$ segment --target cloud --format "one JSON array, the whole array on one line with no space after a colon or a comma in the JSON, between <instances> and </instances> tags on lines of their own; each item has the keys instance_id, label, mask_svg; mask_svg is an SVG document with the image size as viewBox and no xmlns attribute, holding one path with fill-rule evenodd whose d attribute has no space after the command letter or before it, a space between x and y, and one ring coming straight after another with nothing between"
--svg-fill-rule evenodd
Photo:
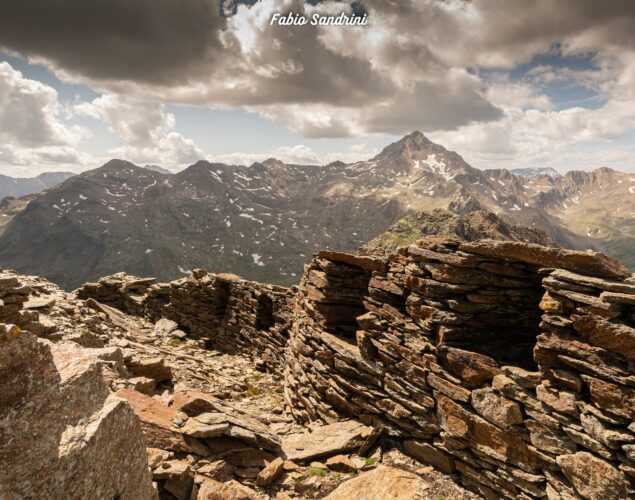
<instances>
[{"instance_id":1,"label":"cloud","mask_svg":"<svg viewBox=\"0 0 635 500\"><path fill-rule=\"evenodd\" d=\"M512 159L535 162L589 140L615 141L634 128L631 110L635 108L635 3L618 0L540 0L511 3L507 0L386 1L363 0L370 24L364 27L290 27L270 26L272 12L325 13L353 12L349 2L286 0L244 2L137 0L32 1L5 0L0 25L0 47L44 63L64 79L86 83L106 95L85 106L83 112L104 119L125 144L118 151L133 159L166 163L164 155L176 164L201 155L197 146L176 131L172 118L159 103L177 103L225 108L241 107L312 138L354 137L381 134L401 134L417 128L485 165ZM552 83L573 81L597 94L596 109L576 107L561 110L544 89ZM569 58L584 57L593 61L594 68L565 68L545 62L522 75L540 54ZM313 162L310 151L278 152L298 161ZM261 156L237 155L247 161Z\"/></svg>"},{"instance_id":2,"label":"cloud","mask_svg":"<svg viewBox=\"0 0 635 500\"><path fill-rule=\"evenodd\" d=\"M99 97L90 102L80 103L74 106L74 113L91 117L104 121L112 132L116 134L123 142L122 146L110 151L113 155L123 157L133 162L146 163L159 163L167 165L183 165L193 163L203 157L203 152L196 146L192 140L184 137L174 130L175 126L175 117L170 113L165 113L164 104L125 96L107 94Z\"/></svg>"},{"instance_id":3,"label":"cloud","mask_svg":"<svg viewBox=\"0 0 635 500\"><path fill-rule=\"evenodd\" d=\"M59 115L61 109L56 90L37 81L24 78L22 74L6 62L0 62L0 142L9 143L16 147L25 148L34 148L46 146L64 146L78 141L82 133L81 129L70 129L59 121Z\"/></svg>"},{"instance_id":4,"label":"cloud","mask_svg":"<svg viewBox=\"0 0 635 500\"><path fill-rule=\"evenodd\" d=\"M226 20L221 16L217 2L213 0L189 0L185 3L171 0L90 0L79 2L72 0L31 0L28 5L19 0L5 0L0 18L0 46L35 59L40 59L64 73L100 82L106 87L118 81L142 82L158 86L179 84L193 78L205 78L210 67L222 53L224 47L219 39Z\"/></svg>"},{"instance_id":5,"label":"cloud","mask_svg":"<svg viewBox=\"0 0 635 500\"><path fill-rule=\"evenodd\" d=\"M505 116L500 122L464 126L455 131L441 131L430 134L431 139L439 142L452 149L459 151L475 166L482 168L493 168L521 166L539 166L560 164L566 167L565 158L570 162L572 158L584 159L584 163L569 166L579 168L595 168L605 165L606 154L597 154L587 151L583 156L576 154L571 156L579 144L592 141L596 144L604 142L600 149L611 149L608 143L619 139L631 130L635 129L635 107L631 101L611 100L599 109L588 109L577 107L560 110L523 109L517 106L504 106ZM634 164L632 160L618 166L614 163L616 156L611 154L612 164L620 169Z\"/></svg>"},{"instance_id":6,"label":"cloud","mask_svg":"<svg viewBox=\"0 0 635 500\"><path fill-rule=\"evenodd\" d=\"M239 165L250 165L256 162L261 162L267 159L274 158L290 164L309 165L322 164L319 156L309 147L302 145L296 145L294 146L282 146L268 152L260 153L236 153L213 155L209 155L205 158L211 162Z\"/></svg>"},{"instance_id":7,"label":"cloud","mask_svg":"<svg viewBox=\"0 0 635 500\"><path fill-rule=\"evenodd\" d=\"M75 150L75 146L90 133L84 128L68 125L61 120L62 109L56 90L40 82L26 78L6 62L0 62L0 160L1 170L11 175L16 171L18 166L30 165L39 166L82 163L88 159Z\"/></svg>"},{"instance_id":8,"label":"cloud","mask_svg":"<svg viewBox=\"0 0 635 500\"><path fill-rule=\"evenodd\" d=\"M341 161L345 163L352 163L360 161L365 161L377 155L380 151L375 148L369 148L367 143L351 145L346 151L328 153L324 158L324 163L327 164L336 161Z\"/></svg>"},{"instance_id":9,"label":"cloud","mask_svg":"<svg viewBox=\"0 0 635 500\"><path fill-rule=\"evenodd\" d=\"M63 78L86 83L97 90L169 102L222 107L244 107L296 130L308 137L341 137L385 132L401 133L416 127L425 130L453 128L474 121L486 121L498 118L501 113L485 99L479 77L442 63L425 45L405 41L401 44L394 41L394 30L382 18L384 12L371 13L379 2L368 2L371 25L357 28L304 26L293 28L269 25L272 12L325 13L353 12L349 4L331 1L311 5L301 0L264 0L253 5L238 5L233 15L225 17L214 0L206 0L178 3L168 0L111 1L87 0L78 5L68 0L53 3L43 0L37 0L27 8L17 0L6 0L0 22L0 46L46 64ZM388 35L366 49L349 50L351 36L363 40L385 31Z\"/></svg>"},{"instance_id":10,"label":"cloud","mask_svg":"<svg viewBox=\"0 0 635 500\"><path fill-rule=\"evenodd\" d=\"M349 163L368 160L378 154L379 150L375 148L369 148L367 143L360 143L349 146L346 150L339 152L331 152L321 157L312 149L304 145L286 146L279 147L263 153L236 153L213 155L209 155L205 158L210 162L214 162L238 165L250 165L256 162L261 162L273 158L290 164L307 165L323 165L338 161Z\"/></svg>"}]
</instances>

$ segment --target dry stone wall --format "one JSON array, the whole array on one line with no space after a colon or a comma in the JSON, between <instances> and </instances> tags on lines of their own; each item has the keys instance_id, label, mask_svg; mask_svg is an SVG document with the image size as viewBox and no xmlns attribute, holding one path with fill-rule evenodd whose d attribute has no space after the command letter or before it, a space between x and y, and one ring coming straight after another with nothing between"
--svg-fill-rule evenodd
<instances>
[{"instance_id":1,"label":"dry stone wall","mask_svg":"<svg viewBox=\"0 0 635 500\"><path fill-rule=\"evenodd\" d=\"M175 321L189 336L205 341L208 348L230 353L247 355L264 363L269 369L282 371L285 361L285 350L288 340L288 334L293 303L293 291L288 288L248 281L231 274L213 274L196 269L191 276L168 283L158 283L153 279L139 278L121 273L103 278L97 283L88 283L78 290L79 298L92 298L102 303L116 307L130 314L143 315L154 321L165 318Z\"/></svg>"},{"instance_id":2,"label":"dry stone wall","mask_svg":"<svg viewBox=\"0 0 635 500\"><path fill-rule=\"evenodd\" d=\"M214 349L245 353L265 361L270 369L284 371L287 403L298 422L331 422L352 417L383 431L390 439L399 440L407 453L461 479L463 485L488 498L611 499L633 496L635 483L635 280L619 263L601 254L563 250L522 243L482 240L465 244L452 239L429 238L387 256L319 252L307 267L298 289L287 289L249 282L230 275L214 275L196 270L192 276L166 285L114 276L84 288L78 293L154 319L167 317Z\"/></svg>"},{"instance_id":3,"label":"dry stone wall","mask_svg":"<svg viewBox=\"0 0 635 500\"><path fill-rule=\"evenodd\" d=\"M634 384L631 351L635 346L635 284L626 270L604 256L514 243L483 241L465 244L452 240L430 239L415 244L384 260L325 252L318 254L306 270L300 287L288 353L287 397L296 418L302 421L332 421L346 415L383 428L391 436L402 439L406 452L449 473L458 473L463 484L487 498L625 498L633 494ZM350 321L341 317L344 307L363 302L355 338L333 327L333 323ZM353 298L363 288L364 297Z\"/></svg>"}]
</instances>

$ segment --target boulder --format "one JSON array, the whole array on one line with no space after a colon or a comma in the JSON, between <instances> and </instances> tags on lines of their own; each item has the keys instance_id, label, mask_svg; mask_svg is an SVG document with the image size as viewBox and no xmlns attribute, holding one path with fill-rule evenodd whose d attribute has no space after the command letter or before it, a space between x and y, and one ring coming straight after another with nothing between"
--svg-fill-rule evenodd
<instances>
[{"instance_id":1,"label":"boulder","mask_svg":"<svg viewBox=\"0 0 635 500\"><path fill-rule=\"evenodd\" d=\"M177 410L164 404L159 400L133 390L123 389L115 393L120 397L128 400L139 418L148 446L178 452L192 453L202 456L206 456L208 452L207 448L198 440L184 435L180 429L175 426L173 421L178 414Z\"/></svg>"},{"instance_id":2,"label":"boulder","mask_svg":"<svg viewBox=\"0 0 635 500\"><path fill-rule=\"evenodd\" d=\"M418 475L402 470L381 465L370 471L366 472L339 485L333 492L326 496L324 500L379 499L411 500L419 498L425 498L424 494L429 484Z\"/></svg>"},{"instance_id":3,"label":"boulder","mask_svg":"<svg viewBox=\"0 0 635 500\"><path fill-rule=\"evenodd\" d=\"M98 349L83 349L73 343L53 344L17 328L4 326L0 327L0 460L2 475L0 483L0 498L119 498L123 500L151 499L155 496L147 466L146 446L139 422L128 402L111 394L102 375Z\"/></svg>"},{"instance_id":4,"label":"boulder","mask_svg":"<svg viewBox=\"0 0 635 500\"><path fill-rule=\"evenodd\" d=\"M153 379L157 382L171 380L172 374L170 367L166 366L163 358L159 357L135 357L128 362L128 366L134 375L141 376Z\"/></svg>"},{"instance_id":5,"label":"boulder","mask_svg":"<svg viewBox=\"0 0 635 500\"><path fill-rule=\"evenodd\" d=\"M267 464L263 470L259 473L256 480L256 484L260 486L265 486L270 484L276 480L280 477L284 470L284 464L285 462L283 458L278 457Z\"/></svg>"},{"instance_id":6,"label":"boulder","mask_svg":"<svg viewBox=\"0 0 635 500\"><path fill-rule=\"evenodd\" d=\"M288 460L297 461L307 461L317 458L334 455L339 453L357 450L362 446L373 432L373 428L354 421L350 420L316 427L309 433L300 433L287 435L282 440L282 450Z\"/></svg>"},{"instance_id":7,"label":"boulder","mask_svg":"<svg viewBox=\"0 0 635 500\"><path fill-rule=\"evenodd\" d=\"M326 463L326 467L330 470L337 471L335 472L353 473L357 471L357 467L351 459L344 455L337 455L327 459Z\"/></svg>"},{"instance_id":8,"label":"boulder","mask_svg":"<svg viewBox=\"0 0 635 500\"><path fill-rule=\"evenodd\" d=\"M196 484L193 492L191 498L197 500L258 500L258 495L254 490L241 484L237 480L232 480L225 482L220 482L213 479L202 476L196 476Z\"/></svg>"}]
</instances>

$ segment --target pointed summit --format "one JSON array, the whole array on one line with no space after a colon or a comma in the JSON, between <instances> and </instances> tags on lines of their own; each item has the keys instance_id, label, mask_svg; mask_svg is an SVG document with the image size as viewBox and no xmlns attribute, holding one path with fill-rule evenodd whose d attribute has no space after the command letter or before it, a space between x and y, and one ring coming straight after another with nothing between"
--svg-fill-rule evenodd
<instances>
[{"instance_id":1,"label":"pointed summit","mask_svg":"<svg viewBox=\"0 0 635 500\"><path fill-rule=\"evenodd\" d=\"M391 144L384 148L379 155L381 157L393 157L396 155L405 155L403 154L419 151L424 151L433 148L443 148L429 140L421 131L413 131L398 141Z\"/></svg>"},{"instance_id":2,"label":"pointed summit","mask_svg":"<svg viewBox=\"0 0 635 500\"><path fill-rule=\"evenodd\" d=\"M416 130L405 136L399 141L395 144L399 144L403 147L410 149L419 149L435 144L427 138L422 132Z\"/></svg>"}]
</instances>

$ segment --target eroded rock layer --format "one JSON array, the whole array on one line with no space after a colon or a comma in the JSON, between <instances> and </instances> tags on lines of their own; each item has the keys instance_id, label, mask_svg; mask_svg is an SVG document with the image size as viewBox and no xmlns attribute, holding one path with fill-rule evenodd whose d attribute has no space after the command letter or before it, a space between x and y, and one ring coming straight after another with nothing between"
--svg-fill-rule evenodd
<instances>
[{"instance_id":1,"label":"eroded rock layer","mask_svg":"<svg viewBox=\"0 0 635 500\"><path fill-rule=\"evenodd\" d=\"M79 291L80 295L155 319L171 318L186 334L206 339L212 348L243 353L264 361L270 370L284 370L287 405L297 421L329 423L352 417L400 442L407 453L461 479L462 484L487 498L623 498L633 495L635 472L635 379L632 362L635 354L635 282L625 267L601 254L566 250L525 243L484 240L466 243L450 239L428 238L390 255L357 255L320 251L306 268L299 290L290 290L202 272L167 285L121 276L108 277Z\"/></svg>"}]
</instances>

